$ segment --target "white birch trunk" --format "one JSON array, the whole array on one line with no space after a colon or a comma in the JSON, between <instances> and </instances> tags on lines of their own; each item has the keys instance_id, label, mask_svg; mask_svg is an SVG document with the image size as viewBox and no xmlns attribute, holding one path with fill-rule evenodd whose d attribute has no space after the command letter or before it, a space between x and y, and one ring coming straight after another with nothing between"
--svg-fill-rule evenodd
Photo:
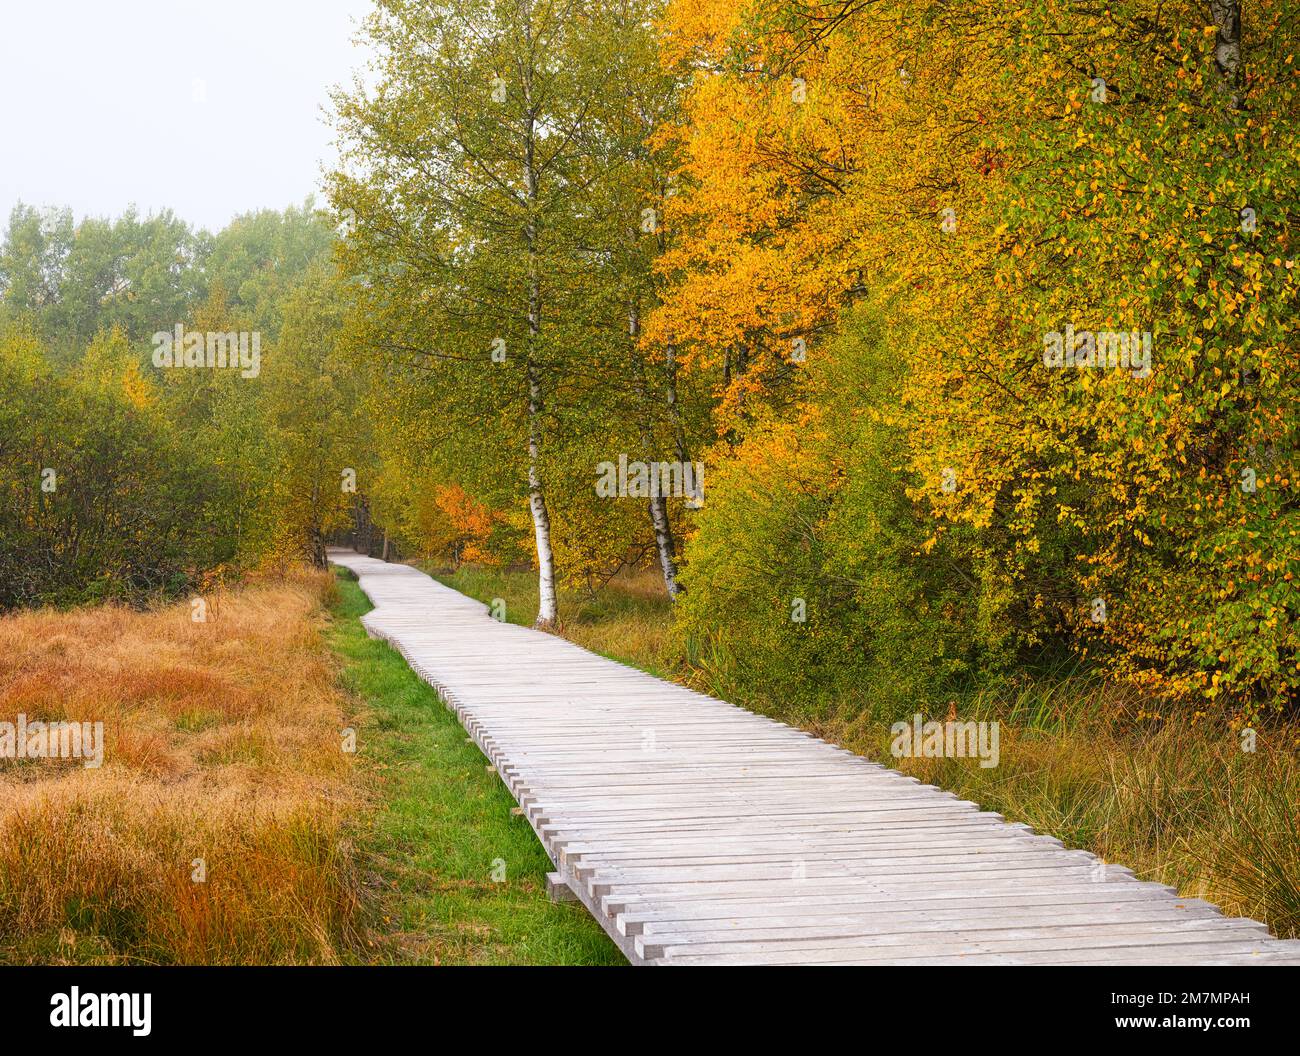
<instances>
[{"instance_id":1,"label":"white birch trunk","mask_svg":"<svg viewBox=\"0 0 1300 1056\"><path fill-rule=\"evenodd\" d=\"M661 494L649 500L651 518L655 533L656 545L665 586L671 600L675 600L683 592L678 582L674 542L665 499Z\"/></svg>"},{"instance_id":2,"label":"white birch trunk","mask_svg":"<svg viewBox=\"0 0 1300 1056\"><path fill-rule=\"evenodd\" d=\"M535 625L539 629L553 629L556 625L558 610L555 580L555 568L549 517L538 464L540 435L541 390L531 363L528 368L529 378L529 460L528 469L529 503L533 521L539 574L539 607Z\"/></svg>"},{"instance_id":3,"label":"white birch trunk","mask_svg":"<svg viewBox=\"0 0 1300 1056\"><path fill-rule=\"evenodd\" d=\"M647 499L662 576L670 599L676 600L681 591L677 578L675 548L668 512L666 495L658 494ZM651 439L651 416L645 376L645 364L638 347L640 326L639 307L634 296L628 303L628 330L630 339L631 367L643 413L641 433L642 447L650 462L654 461Z\"/></svg>"},{"instance_id":4,"label":"white birch trunk","mask_svg":"<svg viewBox=\"0 0 1300 1056\"><path fill-rule=\"evenodd\" d=\"M1230 110L1241 110L1244 106L1245 75L1241 36L1240 0L1209 0L1211 18L1216 29L1216 39L1214 57Z\"/></svg>"},{"instance_id":5,"label":"white birch trunk","mask_svg":"<svg viewBox=\"0 0 1300 1056\"><path fill-rule=\"evenodd\" d=\"M535 156L535 116L533 111L532 70L530 66L525 68L524 88L525 116L524 171L528 213L526 221L528 342L527 353L528 413L528 470L529 504L533 522L539 575L539 607L534 626L548 631L555 628L558 616L555 568L549 516L539 465L543 392L536 366L536 347L541 331L541 300L538 270L538 247L537 206L539 191L539 178ZM531 28L527 32L531 52Z\"/></svg>"}]
</instances>

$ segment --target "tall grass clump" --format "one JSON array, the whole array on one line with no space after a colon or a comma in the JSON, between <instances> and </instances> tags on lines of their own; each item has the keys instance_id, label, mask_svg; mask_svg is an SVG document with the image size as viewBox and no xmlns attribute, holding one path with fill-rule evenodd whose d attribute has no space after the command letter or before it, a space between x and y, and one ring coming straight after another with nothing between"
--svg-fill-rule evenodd
<instances>
[{"instance_id":1,"label":"tall grass clump","mask_svg":"<svg viewBox=\"0 0 1300 1056\"><path fill-rule=\"evenodd\" d=\"M0 720L103 722L103 766L89 769L76 760L0 760L0 963L332 963L355 938L358 888L344 824L357 801L348 754L341 750L347 705L319 636L319 613L334 587L328 574L301 572L209 594L201 622L189 603L142 613L114 606L24 613L0 619Z\"/></svg>"}]
</instances>

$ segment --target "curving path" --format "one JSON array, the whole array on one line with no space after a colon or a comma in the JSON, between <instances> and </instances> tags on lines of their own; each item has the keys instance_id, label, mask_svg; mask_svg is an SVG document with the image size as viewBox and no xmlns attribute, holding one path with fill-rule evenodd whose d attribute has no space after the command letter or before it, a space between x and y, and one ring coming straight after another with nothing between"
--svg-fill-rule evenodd
<instances>
[{"instance_id":1,"label":"curving path","mask_svg":"<svg viewBox=\"0 0 1300 1056\"><path fill-rule=\"evenodd\" d=\"M485 607L412 568L333 549L329 560L354 571L376 607L362 619L370 635L387 640L441 694L507 784L556 866L555 888L580 899L634 964L1300 964L1300 941L1275 940L1258 921L1225 917L1215 906L1147 881L946 793L780 723L598 656L560 638L491 619Z\"/></svg>"}]
</instances>

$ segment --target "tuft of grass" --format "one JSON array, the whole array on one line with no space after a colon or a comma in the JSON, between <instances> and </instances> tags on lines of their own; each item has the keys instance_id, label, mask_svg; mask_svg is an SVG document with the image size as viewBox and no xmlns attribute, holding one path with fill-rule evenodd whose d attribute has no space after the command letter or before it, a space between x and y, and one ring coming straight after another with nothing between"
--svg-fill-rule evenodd
<instances>
[{"instance_id":1,"label":"tuft of grass","mask_svg":"<svg viewBox=\"0 0 1300 1056\"><path fill-rule=\"evenodd\" d=\"M593 596L569 589L560 593L560 634L594 651L803 728L844 747L900 769L1065 842L1131 868L1142 878L1172 885L1184 896L1211 899L1227 912L1262 919L1279 937L1300 938L1300 731L1293 724L1258 730L1254 752L1243 751L1241 731L1205 718L1151 717L1160 708L1092 673L1075 669L1024 673L997 690L973 691L948 703L948 712L924 718L999 721L1000 764L984 769L973 759L894 759L890 753L890 717L877 713L869 697L819 694L802 699L787 686L747 683L725 649L695 642L688 658L673 638L671 603L645 586L645 574L617 578ZM441 581L480 600L505 599L510 621L528 625L537 609L535 574L464 566L454 572L433 572Z\"/></svg>"},{"instance_id":2,"label":"tuft of grass","mask_svg":"<svg viewBox=\"0 0 1300 1056\"><path fill-rule=\"evenodd\" d=\"M78 761L0 760L0 963L336 963L355 940L359 890L342 824L359 803L349 757L339 749L347 698L339 692L319 632L322 602L334 591L331 576L307 572L210 595L204 622L195 622L189 603L140 612L112 606L15 614L0 619L0 719L104 723L104 765L89 770Z\"/></svg>"},{"instance_id":3,"label":"tuft of grass","mask_svg":"<svg viewBox=\"0 0 1300 1056\"><path fill-rule=\"evenodd\" d=\"M342 659L342 682L366 710L358 725L358 759L372 789L373 808L357 822L355 836L365 877L367 933L361 958L369 962L408 964L610 965L625 961L595 920L578 904L549 902L544 877L553 866L526 820L510 814L515 801L497 777L486 772L486 760L436 694L388 644L368 638L358 619L371 607L352 576L340 572L340 596L328 641Z\"/></svg>"},{"instance_id":4,"label":"tuft of grass","mask_svg":"<svg viewBox=\"0 0 1300 1056\"><path fill-rule=\"evenodd\" d=\"M900 761L900 769L1060 838L1070 846L1088 848L1105 860L1128 865L1141 877L1175 886L1183 896L1210 899L1230 913L1260 918L1280 937L1300 937L1300 842L1296 810L1300 800L1300 768L1290 747L1293 736L1286 728L1261 733L1254 753L1242 752L1237 734L1227 728L1166 723L1153 730L1134 729L1087 713L1054 732L1003 724L1000 766L982 770L974 760L908 759ZM889 760L883 737L874 755Z\"/></svg>"}]
</instances>

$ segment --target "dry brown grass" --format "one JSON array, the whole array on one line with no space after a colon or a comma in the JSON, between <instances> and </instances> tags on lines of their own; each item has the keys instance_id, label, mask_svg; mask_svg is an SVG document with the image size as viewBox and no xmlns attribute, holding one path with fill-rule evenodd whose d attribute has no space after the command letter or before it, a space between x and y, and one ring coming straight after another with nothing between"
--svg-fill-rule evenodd
<instances>
[{"instance_id":1,"label":"dry brown grass","mask_svg":"<svg viewBox=\"0 0 1300 1056\"><path fill-rule=\"evenodd\" d=\"M607 656L635 657L637 662L661 674L668 674L662 662L669 652L672 630L671 623L663 617L669 603L660 570L652 569L622 569L595 598L576 592L561 595L559 610L561 634L583 647Z\"/></svg>"},{"instance_id":2,"label":"dry brown grass","mask_svg":"<svg viewBox=\"0 0 1300 1056\"><path fill-rule=\"evenodd\" d=\"M340 749L350 701L339 691L319 634L318 613L334 587L329 574L306 572L216 593L208 599L207 622L193 622L188 603L143 613L116 607L23 613L0 619L0 720L104 722L104 766L87 770L79 761L0 760L0 961L129 961L193 963L337 962L354 933L357 901L343 822L360 797L351 779L351 757ZM206 864L206 882L192 880L194 859Z\"/></svg>"},{"instance_id":3,"label":"dry brown grass","mask_svg":"<svg viewBox=\"0 0 1300 1056\"><path fill-rule=\"evenodd\" d=\"M1264 920L1280 938L1300 937L1300 762L1296 757L1297 729L1287 724L1260 731L1254 752L1242 752L1239 734L1219 724L1166 722L1138 730L1086 709L1086 699L1078 702L1074 721L1048 729L1028 727L1003 719L999 766L985 769L970 759L902 759L898 768L1069 843L1096 852L1103 860L1130 866L1141 878L1174 885L1184 896L1210 899L1230 913ZM877 727L820 731L854 749L889 763L889 730Z\"/></svg>"}]
</instances>

